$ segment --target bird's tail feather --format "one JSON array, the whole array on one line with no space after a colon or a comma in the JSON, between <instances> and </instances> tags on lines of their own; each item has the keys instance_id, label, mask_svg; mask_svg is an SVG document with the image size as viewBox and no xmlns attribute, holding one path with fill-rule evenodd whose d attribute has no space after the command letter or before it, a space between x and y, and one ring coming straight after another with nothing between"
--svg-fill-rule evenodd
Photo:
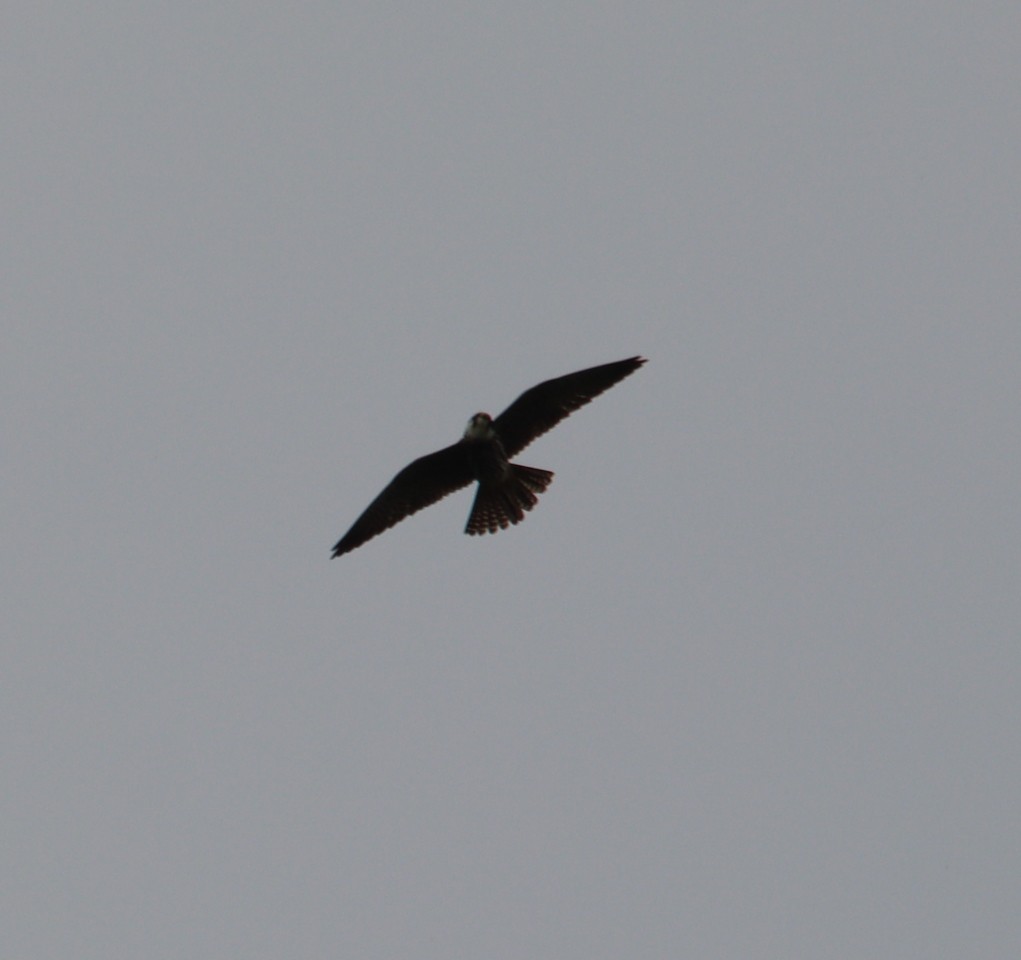
<instances>
[{"instance_id":1,"label":"bird's tail feather","mask_svg":"<svg viewBox=\"0 0 1021 960\"><path fill-rule=\"evenodd\" d=\"M552 481L554 474L547 470L512 464L510 476L499 482L481 482L468 521L465 532L471 535L494 533L524 519L525 512L531 510L537 502L537 494L543 493Z\"/></svg>"}]
</instances>

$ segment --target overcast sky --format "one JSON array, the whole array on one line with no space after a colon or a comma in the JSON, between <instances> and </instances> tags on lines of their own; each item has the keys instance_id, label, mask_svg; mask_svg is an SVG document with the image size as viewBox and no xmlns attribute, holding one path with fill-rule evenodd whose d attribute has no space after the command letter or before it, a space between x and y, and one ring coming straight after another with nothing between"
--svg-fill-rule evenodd
<instances>
[{"instance_id":1,"label":"overcast sky","mask_svg":"<svg viewBox=\"0 0 1021 960\"><path fill-rule=\"evenodd\" d=\"M1021 9L1010 3L322 3L45 3L9 2L0 46L3 350L0 954L19 960L394 958L1003 958L1021 955L1021 498L1021 165ZM650 363L523 452L520 461L557 474L527 522L491 538L462 535L472 494L457 494L334 562L329 548L401 466L458 438L472 412L497 412L539 380L641 352Z\"/></svg>"}]
</instances>

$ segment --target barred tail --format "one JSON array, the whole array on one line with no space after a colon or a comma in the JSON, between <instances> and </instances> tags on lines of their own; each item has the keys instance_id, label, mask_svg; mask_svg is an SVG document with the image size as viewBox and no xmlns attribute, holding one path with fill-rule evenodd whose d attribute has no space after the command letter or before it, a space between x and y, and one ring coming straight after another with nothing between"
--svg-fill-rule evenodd
<instances>
[{"instance_id":1,"label":"barred tail","mask_svg":"<svg viewBox=\"0 0 1021 960\"><path fill-rule=\"evenodd\" d=\"M551 471L512 464L510 477L498 482L481 482L468 521L465 532L470 535L494 533L524 519L525 512L531 510L538 501L537 494L541 494L549 487L554 475Z\"/></svg>"}]
</instances>

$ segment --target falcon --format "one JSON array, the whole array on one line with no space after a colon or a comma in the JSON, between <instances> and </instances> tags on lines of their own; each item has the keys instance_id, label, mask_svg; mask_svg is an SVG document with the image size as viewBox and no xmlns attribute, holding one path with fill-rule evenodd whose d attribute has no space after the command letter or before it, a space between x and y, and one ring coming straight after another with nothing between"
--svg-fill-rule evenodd
<instances>
[{"instance_id":1,"label":"falcon","mask_svg":"<svg viewBox=\"0 0 1021 960\"><path fill-rule=\"evenodd\" d=\"M459 442L416 460L399 472L333 548L333 558L347 553L420 510L477 480L478 488L465 530L469 536L495 532L521 522L553 480L552 471L510 463L510 459L569 415L638 369L647 360L638 356L589 368L543 382L523 393L495 419L483 411L472 416Z\"/></svg>"}]
</instances>

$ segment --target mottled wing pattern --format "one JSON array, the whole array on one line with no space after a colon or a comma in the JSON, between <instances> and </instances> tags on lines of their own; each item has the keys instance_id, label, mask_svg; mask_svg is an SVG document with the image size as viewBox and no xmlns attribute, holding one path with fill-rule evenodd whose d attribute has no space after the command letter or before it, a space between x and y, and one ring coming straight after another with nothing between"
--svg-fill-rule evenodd
<instances>
[{"instance_id":1,"label":"mottled wing pattern","mask_svg":"<svg viewBox=\"0 0 1021 960\"><path fill-rule=\"evenodd\" d=\"M646 362L644 358L638 356L590 368L546 381L526 391L495 419L494 427L502 442L508 457L513 457L533 441L575 411L632 373Z\"/></svg>"},{"instance_id":2,"label":"mottled wing pattern","mask_svg":"<svg viewBox=\"0 0 1021 960\"><path fill-rule=\"evenodd\" d=\"M333 557L338 557L358 547L402 520L472 482L474 477L463 443L456 444L417 459L398 473L390 483L368 507L333 549Z\"/></svg>"}]
</instances>

